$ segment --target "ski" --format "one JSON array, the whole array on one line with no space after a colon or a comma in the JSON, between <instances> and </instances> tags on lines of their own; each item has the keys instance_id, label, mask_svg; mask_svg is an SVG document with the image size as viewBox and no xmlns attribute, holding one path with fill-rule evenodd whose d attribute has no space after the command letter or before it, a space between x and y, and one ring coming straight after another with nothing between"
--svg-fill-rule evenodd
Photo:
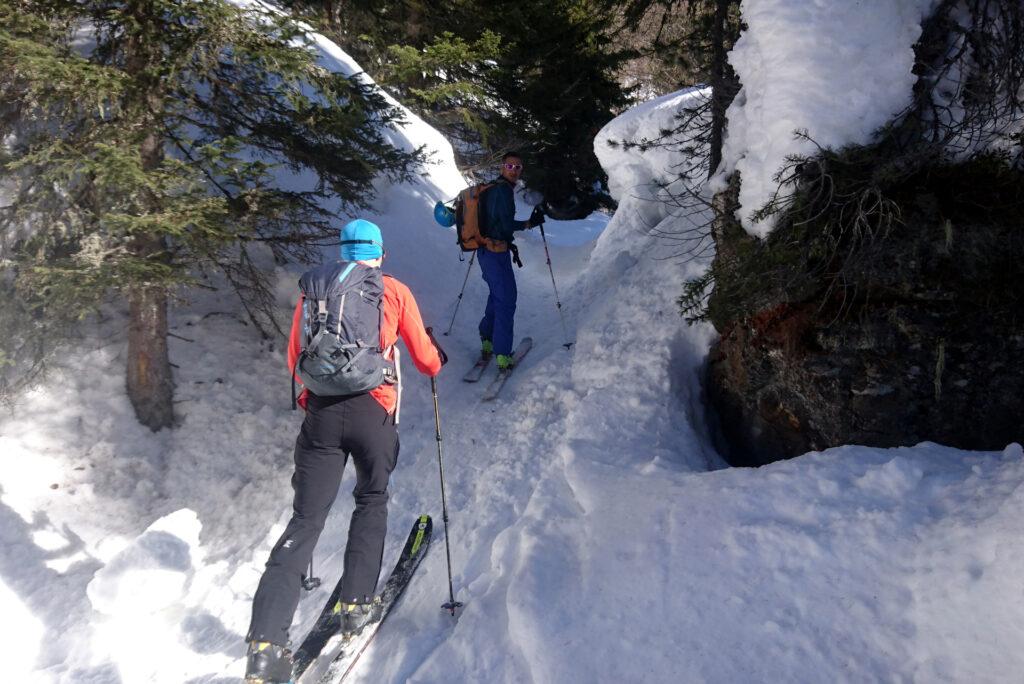
<instances>
[{"instance_id":1,"label":"ski","mask_svg":"<svg viewBox=\"0 0 1024 684\"><path fill-rule=\"evenodd\" d=\"M482 375L491 361L493 354L482 354L473 366L463 377L463 381L469 383L474 383L480 380Z\"/></svg>"},{"instance_id":2,"label":"ski","mask_svg":"<svg viewBox=\"0 0 1024 684\"><path fill-rule=\"evenodd\" d=\"M482 400L486 402L494 400L498 395L511 374L520 363L532 347L532 338L527 337L522 339L513 353L513 364L512 368L504 370L499 370L498 374L490 384L484 394Z\"/></svg>"},{"instance_id":3,"label":"ski","mask_svg":"<svg viewBox=\"0 0 1024 684\"><path fill-rule=\"evenodd\" d=\"M402 594L429 548L432 532L432 521L429 515L421 515L415 522L397 563L386 581L380 596L383 606L380 620L367 626L358 634L345 641L341 633L340 604L341 581L339 581L319 618L294 655L293 680L294 684L336 683L348 673L370 642Z\"/></svg>"}]
</instances>

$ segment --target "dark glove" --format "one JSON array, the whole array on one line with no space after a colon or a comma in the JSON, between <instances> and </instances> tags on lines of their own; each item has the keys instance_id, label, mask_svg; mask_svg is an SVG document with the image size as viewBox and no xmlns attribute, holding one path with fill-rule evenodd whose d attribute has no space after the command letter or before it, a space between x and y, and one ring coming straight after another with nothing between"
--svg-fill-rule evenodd
<instances>
[{"instance_id":1,"label":"dark glove","mask_svg":"<svg viewBox=\"0 0 1024 684\"><path fill-rule=\"evenodd\" d=\"M528 221L528 227L531 228L545 223L545 214L541 205L536 205Z\"/></svg>"},{"instance_id":2,"label":"dark glove","mask_svg":"<svg viewBox=\"0 0 1024 684\"><path fill-rule=\"evenodd\" d=\"M508 244L509 251L512 256L512 260L519 268L523 268L523 263L520 257L518 248L513 241Z\"/></svg>"},{"instance_id":3,"label":"dark glove","mask_svg":"<svg viewBox=\"0 0 1024 684\"><path fill-rule=\"evenodd\" d=\"M432 327L427 327L426 332L428 336L434 345L439 355L441 362L442 367L447 364L448 358L446 354L434 336L432 331Z\"/></svg>"}]
</instances>

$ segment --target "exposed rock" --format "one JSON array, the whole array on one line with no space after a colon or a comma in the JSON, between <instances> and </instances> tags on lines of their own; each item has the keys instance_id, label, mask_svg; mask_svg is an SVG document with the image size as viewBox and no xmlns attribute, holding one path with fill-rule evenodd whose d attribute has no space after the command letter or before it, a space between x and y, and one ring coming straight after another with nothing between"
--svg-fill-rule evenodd
<instances>
[{"instance_id":1,"label":"exposed rock","mask_svg":"<svg viewBox=\"0 0 1024 684\"><path fill-rule=\"evenodd\" d=\"M940 197L918 196L899 229L817 263L800 250L815 250L799 232L771 236L776 246L765 246L743 233L727 210L734 196L723 192L715 235L719 251L715 265L716 287L708 312L721 336L710 356L709 394L720 418L728 458L736 465L756 465L842 444L881 446L911 445L927 440L962 448L996 450L1024 438L1024 230L1019 221L970 222L971 212L954 213Z\"/></svg>"}]
</instances>

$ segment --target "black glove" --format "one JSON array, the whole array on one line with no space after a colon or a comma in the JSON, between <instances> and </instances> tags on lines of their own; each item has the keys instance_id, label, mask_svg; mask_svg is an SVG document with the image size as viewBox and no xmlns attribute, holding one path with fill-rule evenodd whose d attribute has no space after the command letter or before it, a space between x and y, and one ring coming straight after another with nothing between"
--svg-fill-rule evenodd
<instances>
[{"instance_id":1,"label":"black glove","mask_svg":"<svg viewBox=\"0 0 1024 684\"><path fill-rule=\"evenodd\" d=\"M434 345L439 355L441 362L442 367L447 364L448 358L446 354L434 336L432 331L432 327L428 327L425 329L428 336Z\"/></svg>"},{"instance_id":2,"label":"black glove","mask_svg":"<svg viewBox=\"0 0 1024 684\"><path fill-rule=\"evenodd\" d=\"M513 241L508 244L509 250L512 256L512 261L520 268L524 267L520 257L518 248Z\"/></svg>"},{"instance_id":3,"label":"black glove","mask_svg":"<svg viewBox=\"0 0 1024 684\"><path fill-rule=\"evenodd\" d=\"M531 228L545 223L545 214L541 205L536 205L528 221L528 227Z\"/></svg>"}]
</instances>

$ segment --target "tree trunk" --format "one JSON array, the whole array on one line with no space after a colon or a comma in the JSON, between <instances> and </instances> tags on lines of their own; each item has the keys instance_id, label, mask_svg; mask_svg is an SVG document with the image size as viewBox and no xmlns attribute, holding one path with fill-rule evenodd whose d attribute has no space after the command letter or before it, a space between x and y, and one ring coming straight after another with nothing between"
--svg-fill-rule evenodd
<instances>
[{"instance_id":1,"label":"tree trunk","mask_svg":"<svg viewBox=\"0 0 1024 684\"><path fill-rule=\"evenodd\" d=\"M716 0L713 19L711 40L713 53L711 69L712 101L711 106L712 116L709 163L709 177L714 175L721 161L726 123L726 111L739 89L738 80L728 64L728 43L734 42L733 29L729 25L729 10L736 0Z\"/></svg>"},{"instance_id":2,"label":"tree trunk","mask_svg":"<svg viewBox=\"0 0 1024 684\"><path fill-rule=\"evenodd\" d=\"M130 315L126 380L127 392L139 422L154 431L173 426L173 381L167 346L167 321L168 299L166 285L142 283L129 289ZM146 1L129 3L139 28L126 42L125 69L142 87L140 96L146 105L139 110L149 114L140 122L147 133L141 142L139 150L143 169L147 172L159 169L164 157L163 140L159 133L155 113L162 110L163 96L159 83L151 76L146 75L146 69L161 58L158 42L150 37L159 34L159 17L152 14L153 10ZM130 248L137 257L148 260L166 258L166 242L162 235L140 235L131 242ZM148 197L143 210L150 212L160 211L159 197Z\"/></svg>"},{"instance_id":3,"label":"tree trunk","mask_svg":"<svg viewBox=\"0 0 1024 684\"><path fill-rule=\"evenodd\" d=\"M167 345L167 291L159 285L133 289L129 294L130 320L128 336L128 355L126 381L128 395L140 423L154 431L173 426L173 383Z\"/></svg>"},{"instance_id":4,"label":"tree trunk","mask_svg":"<svg viewBox=\"0 0 1024 684\"><path fill-rule=\"evenodd\" d=\"M167 325L168 300L166 287L162 285L145 284L129 290L130 320L126 382L128 394L139 421L154 431L173 426L173 381L167 345ZM155 236L140 236L133 241L131 248L137 256L148 259L162 259L166 248L164 238ZM158 168L162 157L162 141L158 135L150 134L144 139L141 149L144 167L148 170Z\"/></svg>"}]
</instances>

